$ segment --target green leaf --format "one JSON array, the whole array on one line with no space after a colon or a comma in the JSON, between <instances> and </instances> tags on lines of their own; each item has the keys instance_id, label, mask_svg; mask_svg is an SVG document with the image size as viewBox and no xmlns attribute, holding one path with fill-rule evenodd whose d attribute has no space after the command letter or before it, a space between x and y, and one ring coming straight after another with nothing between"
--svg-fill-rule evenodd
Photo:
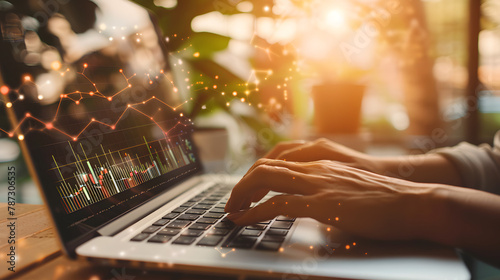
<instances>
[{"instance_id":1,"label":"green leaf","mask_svg":"<svg viewBox=\"0 0 500 280\"><path fill-rule=\"evenodd\" d=\"M213 33L203 32L198 33L194 33L180 49L186 48L186 51L181 52L183 53L181 54L187 58L193 58L196 52L197 53L196 58L211 58L214 53L226 49L231 38Z\"/></svg>"}]
</instances>

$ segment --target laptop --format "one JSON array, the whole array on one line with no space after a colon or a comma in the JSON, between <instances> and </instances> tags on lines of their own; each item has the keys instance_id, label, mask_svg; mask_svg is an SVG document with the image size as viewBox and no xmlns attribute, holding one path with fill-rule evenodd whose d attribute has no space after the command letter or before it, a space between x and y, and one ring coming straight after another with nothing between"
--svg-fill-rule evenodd
<instances>
[{"instance_id":1,"label":"laptop","mask_svg":"<svg viewBox=\"0 0 500 280\"><path fill-rule=\"evenodd\" d=\"M129 266L152 269L295 279L337 278L352 279L470 279L470 274L453 249L427 243L403 242L376 242L347 235L336 229L307 218L276 217L272 220L245 227L237 226L227 219L224 206L239 176L205 174L192 138L193 122L183 112L190 105L189 92L194 85L184 75L191 69L183 68L181 54L171 52L153 17L145 10L129 2L120 0L97 0L92 2L78 1L55 1L50 10L22 5L3 5L1 13L1 93L13 127L0 133L19 140L33 178L39 186L54 223L62 248L68 257L114 266Z\"/></svg>"}]
</instances>

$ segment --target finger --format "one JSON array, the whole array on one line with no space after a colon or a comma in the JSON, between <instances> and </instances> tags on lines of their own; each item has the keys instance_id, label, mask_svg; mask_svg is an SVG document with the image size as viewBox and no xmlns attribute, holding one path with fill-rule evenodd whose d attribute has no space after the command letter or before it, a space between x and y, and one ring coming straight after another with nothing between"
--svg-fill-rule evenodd
<instances>
[{"instance_id":1,"label":"finger","mask_svg":"<svg viewBox=\"0 0 500 280\"><path fill-rule=\"evenodd\" d=\"M268 194L270 190L268 189L263 189L259 190L253 195L252 202L257 202L261 200L263 198Z\"/></svg>"},{"instance_id":2,"label":"finger","mask_svg":"<svg viewBox=\"0 0 500 280\"><path fill-rule=\"evenodd\" d=\"M243 178L236 185L233 189L225 208L226 212L230 212L240 210L247 197L252 197L258 190L267 189L274 191L283 193L309 195L315 192L312 181L323 178L321 176L310 174L306 174L289 169L284 167L278 166L260 165ZM303 186L309 186L306 188Z\"/></svg>"},{"instance_id":3,"label":"finger","mask_svg":"<svg viewBox=\"0 0 500 280\"><path fill-rule=\"evenodd\" d=\"M309 168L305 165L303 163L291 162L286 161L282 160L270 159L262 158L252 165L252 166L243 177L245 177L257 167L261 165L275 166L279 167L279 166L283 167L299 172L305 173L309 173Z\"/></svg>"},{"instance_id":4,"label":"finger","mask_svg":"<svg viewBox=\"0 0 500 280\"><path fill-rule=\"evenodd\" d=\"M285 215L291 217L309 217L313 214L309 206L309 196L285 195L278 195L261 204L254 207L248 210L235 213L228 215L228 218L239 225L249 225L268 220L280 215Z\"/></svg>"},{"instance_id":5,"label":"finger","mask_svg":"<svg viewBox=\"0 0 500 280\"><path fill-rule=\"evenodd\" d=\"M277 159L289 161L303 162L310 161L314 161L324 159L329 156L321 149L318 146L311 143L312 144L307 144L289 149L279 154L276 158Z\"/></svg>"},{"instance_id":6,"label":"finger","mask_svg":"<svg viewBox=\"0 0 500 280\"><path fill-rule=\"evenodd\" d=\"M308 142L301 140L297 140L299 141L295 141L283 142L278 144L269 152L263 157L266 158L275 159L276 157L277 156L284 151L299 146L306 144Z\"/></svg>"}]
</instances>

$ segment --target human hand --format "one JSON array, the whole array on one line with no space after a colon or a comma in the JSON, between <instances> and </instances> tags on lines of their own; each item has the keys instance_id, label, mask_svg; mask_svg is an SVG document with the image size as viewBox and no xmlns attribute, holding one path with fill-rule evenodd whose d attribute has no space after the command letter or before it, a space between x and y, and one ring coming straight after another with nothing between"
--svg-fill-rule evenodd
<instances>
[{"instance_id":1,"label":"human hand","mask_svg":"<svg viewBox=\"0 0 500 280\"><path fill-rule=\"evenodd\" d=\"M350 233L360 236L378 239L418 239L425 235L423 231L427 228L422 224L429 224L427 217L432 216L435 207L427 197L433 190L432 185L421 184L384 176L350 167L331 161L296 162L268 159L260 159L234 188L225 210L230 213L229 218L239 225L247 225L271 219L279 215L286 215L290 217L311 217L322 223L331 225ZM259 201L270 191L282 193L251 209L247 209L251 202Z\"/></svg>"},{"instance_id":2,"label":"human hand","mask_svg":"<svg viewBox=\"0 0 500 280\"><path fill-rule=\"evenodd\" d=\"M349 166L373 172L376 172L380 169L377 165L378 159L374 157L354 150L337 143L324 138L321 138L314 141L296 141L282 142L276 145L264 158L275 159L290 161L304 162L322 160L331 160L341 162Z\"/></svg>"}]
</instances>

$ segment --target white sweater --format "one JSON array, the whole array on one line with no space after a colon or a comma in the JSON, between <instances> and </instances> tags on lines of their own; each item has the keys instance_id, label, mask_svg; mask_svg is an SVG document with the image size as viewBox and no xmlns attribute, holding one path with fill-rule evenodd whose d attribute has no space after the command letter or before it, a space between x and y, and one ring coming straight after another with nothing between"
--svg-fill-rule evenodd
<instances>
[{"instance_id":1,"label":"white sweater","mask_svg":"<svg viewBox=\"0 0 500 280\"><path fill-rule=\"evenodd\" d=\"M497 194L500 194L500 131L498 131L494 138L494 148L486 144L475 146L464 142L454 147L438 149L434 152L441 154L450 160L458 169L461 176L463 187L473 188Z\"/></svg>"}]
</instances>

